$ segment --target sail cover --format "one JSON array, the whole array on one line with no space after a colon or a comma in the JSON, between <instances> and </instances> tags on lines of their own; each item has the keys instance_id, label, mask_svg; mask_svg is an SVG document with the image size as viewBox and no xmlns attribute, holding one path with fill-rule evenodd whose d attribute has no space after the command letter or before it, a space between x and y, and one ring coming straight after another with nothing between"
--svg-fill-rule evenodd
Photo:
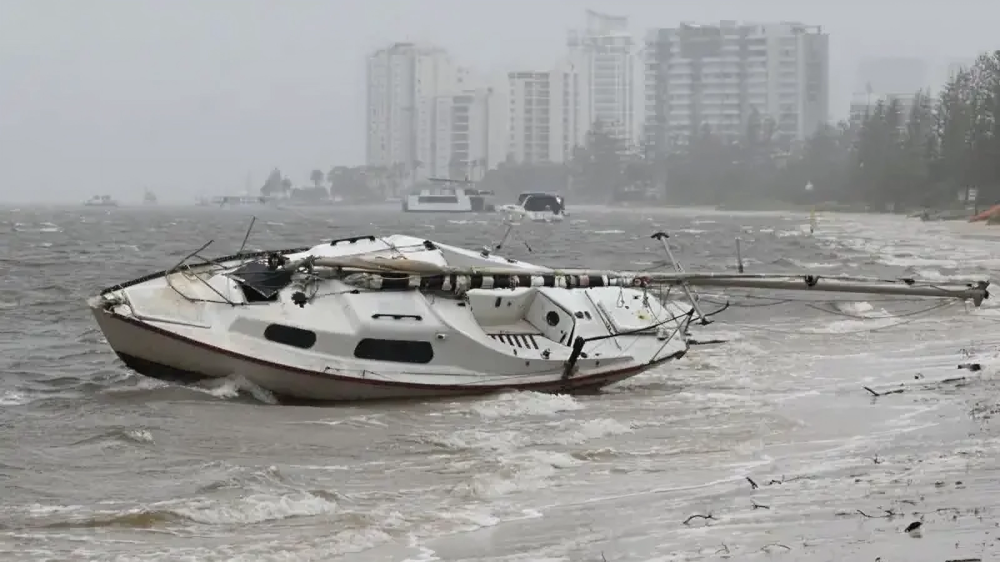
<instances>
[{"instance_id":1,"label":"sail cover","mask_svg":"<svg viewBox=\"0 0 1000 562\"><path fill-rule=\"evenodd\" d=\"M289 269L283 269L271 270L266 264L254 261L243 265L228 275L242 286L245 291L249 289L256 293L263 299L269 299L275 295L282 289L291 283L293 271Z\"/></svg>"}]
</instances>

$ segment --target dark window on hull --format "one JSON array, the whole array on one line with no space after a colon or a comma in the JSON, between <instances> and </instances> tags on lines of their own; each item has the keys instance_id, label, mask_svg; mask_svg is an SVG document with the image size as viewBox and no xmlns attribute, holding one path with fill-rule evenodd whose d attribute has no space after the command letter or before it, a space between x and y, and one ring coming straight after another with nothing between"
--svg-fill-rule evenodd
<instances>
[{"instance_id":1,"label":"dark window on hull","mask_svg":"<svg viewBox=\"0 0 1000 562\"><path fill-rule=\"evenodd\" d=\"M358 344L354 352L355 357L362 359L407 363L426 364L431 362L433 358L433 348L429 342L415 341L374 339L363 339Z\"/></svg>"},{"instance_id":2,"label":"dark window on hull","mask_svg":"<svg viewBox=\"0 0 1000 562\"><path fill-rule=\"evenodd\" d=\"M315 345L317 337L315 332L298 328L277 324L269 324L264 332L264 337L270 341L303 349L310 349Z\"/></svg>"}]
</instances>

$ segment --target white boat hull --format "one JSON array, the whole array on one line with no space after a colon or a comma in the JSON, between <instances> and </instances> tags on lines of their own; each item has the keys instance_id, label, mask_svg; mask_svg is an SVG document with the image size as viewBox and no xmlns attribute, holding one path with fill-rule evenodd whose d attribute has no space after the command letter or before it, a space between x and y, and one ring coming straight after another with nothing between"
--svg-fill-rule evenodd
<instances>
[{"instance_id":1,"label":"white boat hull","mask_svg":"<svg viewBox=\"0 0 1000 562\"><path fill-rule=\"evenodd\" d=\"M166 381L187 384L207 379L240 376L273 393L286 402L310 401L329 402L428 398L484 394L507 390L522 390L556 393L589 393L637 375L684 355L680 351L653 364L601 372L564 381L554 377L550 380L527 383L443 385L435 384L415 384L302 369L236 353L199 342L133 319L102 310L93 306L94 315L109 344L126 366L142 375Z\"/></svg>"},{"instance_id":2,"label":"white boat hull","mask_svg":"<svg viewBox=\"0 0 1000 562\"><path fill-rule=\"evenodd\" d=\"M404 201L403 211L408 212L445 213L469 213L473 212L471 201L467 198L462 198L453 203L420 203L418 196L409 196Z\"/></svg>"},{"instance_id":3,"label":"white boat hull","mask_svg":"<svg viewBox=\"0 0 1000 562\"><path fill-rule=\"evenodd\" d=\"M294 305L297 284L282 288L271 301L239 301L246 294L233 276L244 261L233 259L170 274L153 274L104 291L87 301L110 346L129 367L146 376L173 381L240 376L282 398L310 401L348 401L481 394L504 390L527 390L568 393L590 392L636 375L685 354L688 347L684 337L691 306L674 303L663 304L641 290L626 287L473 289L458 299L417 290L359 290L340 277L321 280L308 304ZM398 237L356 239L347 244L325 244L286 256L352 256L390 247L396 252L407 248L412 259L399 260L420 270L446 254L451 263L512 264L524 270L526 275L546 273L545 268L439 245L426 251L420 238ZM283 330L309 334L312 340L303 344L273 336ZM412 343L427 349L427 358L399 356ZM574 341L587 340L580 353L574 352Z\"/></svg>"},{"instance_id":4,"label":"white boat hull","mask_svg":"<svg viewBox=\"0 0 1000 562\"><path fill-rule=\"evenodd\" d=\"M524 220L528 220L534 222L544 222L548 223L555 222L563 222L565 218L564 214L555 213L548 211L522 211L524 212L515 213L520 216Z\"/></svg>"},{"instance_id":5,"label":"white boat hull","mask_svg":"<svg viewBox=\"0 0 1000 562\"><path fill-rule=\"evenodd\" d=\"M443 213L466 213L493 212L495 208L490 195L470 195L463 193L459 193L452 195L432 195L420 193L408 195L402 202L402 208L404 212Z\"/></svg>"},{"instance_id":6,"label":"white boat hull","mask_svg":"<svg viewBox=\"0 0 1000 562\"><path fill-rule=\"evenodd\" d=\"M565 212L541 211L529 211L518 205L505 205L500 208L500 212L505 213L509 217L516 220L528 220L534 222L561 222L565 220Z\"/></svg>"}]
</instances>

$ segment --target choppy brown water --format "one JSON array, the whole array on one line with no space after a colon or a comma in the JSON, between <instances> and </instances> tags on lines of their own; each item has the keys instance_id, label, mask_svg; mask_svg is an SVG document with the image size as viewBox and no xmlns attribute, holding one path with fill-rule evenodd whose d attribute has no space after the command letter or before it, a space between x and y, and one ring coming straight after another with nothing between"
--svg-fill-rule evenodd
<instances>
[{"instance_id":1,"label":"choppy brown water","mask_svg":"<svg viewBox=\"0 0 1000 562\"><path fill-rule=\"evenodd\" d=\"M115 359L85 309L83 299L102 286L161 268L212 237L216 254L231 253L242 239L251 211L164 207L152 209L0 209L0 373L0 502L0 557L11 560L602 560L796 560L943 560L996 557L998 484L996 359L1000 313L989 307L970 316L959 304L926 316L884 317L885 313L912 313L935 302L822 299L786 302L730 294L735 305L697 337L730 339L725 345L698 347L683 360L588 398L518 393L466 400L328 408L270 407L267 393L235 378L197 389L169 386L133 375ZM649 233L670 231L675 252L688 267L733 267L735 235L742 236L750 270L845 269L858 273L936 276L987 272L1000 264L993 241L958 236L943 225L882 216L822 216L816 236L805 233L805 215L578 209L568 224L526 226L519 232L529 245L507 244L522 259L571 265L642 268L663 259ZM501 231L497 218L407 215L371 207L346 211L260 210L250 247L297 246L340 235L404 231L470 247L487 243ZM911 538L902 528L922 520L922 538ZM861 387L906 392L874 398ZM985 366L977 373L956 368L969 360ZM693 514L712 515L713 519L681 523Z\"/></svg>"}]
</instances>

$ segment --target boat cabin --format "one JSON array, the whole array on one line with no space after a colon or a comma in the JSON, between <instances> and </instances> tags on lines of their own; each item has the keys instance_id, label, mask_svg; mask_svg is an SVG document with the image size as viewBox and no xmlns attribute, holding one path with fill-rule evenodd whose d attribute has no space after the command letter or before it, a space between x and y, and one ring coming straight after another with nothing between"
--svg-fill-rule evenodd
<instances>
[{"instance_id":1,"label":"boat cabin","mask_svg":"<svg viewBox=\"0 0 1000 562\"><path fill-rule=\"evenodd\" d=\"M403 211L477 212L493 210L492 198L494 194L488 190L482 190L469 187L437 186L433 186L413 190L403 201Z\"/></svg>"},{"instance_id":2,"label":"boat cabin","mask_svg":"<svg viewBox=\"0 0 1000 562\"><path fill-rule=\"evenodd\" d=\"M565 202L563 197L554 194L538 192L526 192L520 194L518 200L518 205L522 206L525 211L536 212L550 211L555 214L559 214L563 212L565 208Z\"/></svg>"}]
</instances>

